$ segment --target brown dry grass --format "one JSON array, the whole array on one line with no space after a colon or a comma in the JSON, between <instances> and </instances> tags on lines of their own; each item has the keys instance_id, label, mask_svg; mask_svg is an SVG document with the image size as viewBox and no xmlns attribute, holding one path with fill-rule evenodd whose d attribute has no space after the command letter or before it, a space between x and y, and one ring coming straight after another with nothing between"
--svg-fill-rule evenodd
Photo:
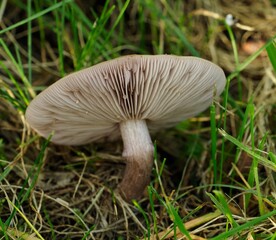
<instances>
[{"instance_id":1,"label":"brown dry grass","mask_svg":"<svg viewBox=\"0 0 276 240\"><path fill-rule=\"evenodd\" d=\"M91 144L79 147L66 147L50 144L45 153L42 166L35 186L27 200L20 205L20 210L45 239L82 239L85 231L92 230L86 239L142 239L147 227L143 214L132 204L128 204L112 192L120 180L124 169L124 162L121 157L122 147L121 142ZM228 1L194 1L178 2L179 8L188 16L187 34L191 43L200 53L202 57L209 59L221 66L228 75L236 69L230 40L223 25L218 24L217 19L231 13L242 26L237 25L233 27L237 42L240 62L252 54L251 49L259 46L275 34L276 26L276 10L268 0L258 1L237 1L233 4ZM210 130L208 112L205 117L193 119L185 130L175 129L164 130L153 137L157 142L159 157L157 163L160 168L163 158L167 158L165 169L162 175L162 185L166 194L175 204L181 217L188 216L186 222L190 222L215 211L212 203L205 192L211 190L213 173L210 168ZM13 210L13 206L9 201L15 203L23 188L23 183L31 185L31 180L26 181L31 170L34 161L40 152L43 140L38 138L26 124L23 113L14 107L8 100L0 99L0 138L4 140L0 150L0 167L3 172L8 166L12 169L0 183L0 216L3 222L9 217ZM276 79L266 53L264 53L251 63L240 75L243 85L243 95L237 104L244 108L249 98L253 96L257 115L255 125L257 142L269 130L266 149L275 153L275 127ZM33 72L34 86L46 86L59 78L57 54L57 45L51 37L53 33L48 29L45 48L40 48L37 25L34 21L33 28ZM194 239L208 239L224 231L227 224L226 217L219 214L211 220L192 225L192 229L186 225ZM252 198L247 213L243 211L244 192L235 188L229 197L229 204L237 222L241 224L252 217L258 216L257 201ZM137 11L138 1L133 1L126 13L128 21L122 25L127 29L125 36L130 46L139 46L140 34L137 25ZM16 41L23 58L23 64L27 62L27 40L26 24L2 36L4 40L10 47ZM16 214L11 222L10 227L7 231L11 239L17 239L17 235L26 234L24 239L39 239L33 235L20 214ZM172 220L165 208L155 197L154 202L157 231L161 234L171 228ZM1 23L2 28L18 21L26 17L26 12L14 1L9 2ZM275 219L271 218L252 229L233 239L253 239L253 235L257 233L269 234L275 231ZM276 192L274 174L262 167L259 174L263 177L262 190L266 196ZM252 159L247 154L241 154L237 172L236 186L243 186L242 178L246 175ZM158 36L165 52L173 53L168 41L177 42L176 36L165 34L164 23L160 20ZM233 106L228 109L228 132L236 137L238 126L236 110ZM147 193L139 203L146 213L153 230L153 216ZM147 45L142 51L155 54L157 49L153 46L155 34L145 34ZM9 61L3 49L0 49L1 60L17 76L17 72ZM162 193L161 185L154 170L151 181L157 192ZM0 69L0 87L10 84L9 77ZM72 71L72 62L69 56L69 45L66 45L66 72ZM230 91L233 97L237 97L237 82L235 78L231 83ZM123 48L115 54L133 53L132 48L119 47ZM229 172L233 156L228 155L229 164L225 165L225 172ZM89 15L85 1L78 1L84 12ZM268 204L268 209L275 207L275 200L269 198L272 204ZM230 184L231 179L225 174L224 184ZM176 239L186 239L178 230ZM166 9L165 0L156 3ZM245 137L244 144L250 143L250 139ZM213 31L207 39L208 29ZM184 49L182 55L190 54ZM229 189L225 188L225 193L230 194ZM100 56L96 61L100 61L104 57ZM170 235L164 239L174 239ZM151 22L146 26L151 29ZM150 16L149 10L146 9L147 15ZM116 44L115 39L110 40Z\"/></svg>"}]
</instances>

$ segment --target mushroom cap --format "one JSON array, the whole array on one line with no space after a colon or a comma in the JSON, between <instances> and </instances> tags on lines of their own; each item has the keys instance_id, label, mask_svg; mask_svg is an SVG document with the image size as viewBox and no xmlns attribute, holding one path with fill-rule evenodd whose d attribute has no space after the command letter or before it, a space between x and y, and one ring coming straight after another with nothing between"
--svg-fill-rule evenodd
<instances>
[{"instance_id":1,"label":"mushroom cap","mask_svg":"<svg viewBox=\"0 0 276 240\"><path fill-rule=\"evenodd\" d=\"M194 57L187 57L168 55L129 55L104 62L71 74L61 79L49 87L32 100L26 111L26 120L41 136L47 137L54 132L51 141L62 145L79 145L105 138L112 139L120 136L119 123L131 119L141 119L146 120L149 130L156 130L161 128L170 127L205 110L212 102L214 96L219 94L223 91L226 81L224 73L220 67L206 60Z\"/></svg>"}]
</instances>

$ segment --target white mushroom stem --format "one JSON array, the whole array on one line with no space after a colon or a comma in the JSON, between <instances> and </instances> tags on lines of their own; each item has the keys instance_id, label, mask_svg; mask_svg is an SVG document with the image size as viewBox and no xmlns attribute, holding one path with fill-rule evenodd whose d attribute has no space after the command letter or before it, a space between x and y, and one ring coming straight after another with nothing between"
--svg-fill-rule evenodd
<instances>
[{"instance_id":1,"label":"white mushroom stem","mask_svg":"<svg viewBox=\"0 0 276 240\"><path fill-rule=\"evenodd\" d=\"M128 201L139 198L150 181L150 177L153 163L153 153L154 149L145 120L127 120L127 121L120 123L120 128L124 146L123 156L126 160L126 166L124 175L122 181L118 187L120 192L124 198Z\"/></svg>"}]
</instances>

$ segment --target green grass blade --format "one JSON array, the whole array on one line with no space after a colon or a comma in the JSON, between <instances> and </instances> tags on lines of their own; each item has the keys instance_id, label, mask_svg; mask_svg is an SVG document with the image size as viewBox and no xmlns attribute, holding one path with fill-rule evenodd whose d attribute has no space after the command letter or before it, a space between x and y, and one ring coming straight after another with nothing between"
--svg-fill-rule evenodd
<instances>
[{"instance_id":1,"label":"green grass blade","mask_svg":"<svg viewBox=\"0 0 276 240\"><path fill-rule=\"evenodd\" d=\"M167 209L170 214L171 218L172 217L174 224L175 227L179 227L178 228L182 234L183 233L189 240L193 240L192 239L189 233L186 229L184 225L182 220L177 211L174 207L170 202L167 202Z\"/></svg>"},{"instance_id":2,"label":"green grass blade","mask_svg":"<svg viewBox=\"0 0 276 240\"><path fill-rule=\"evenodd\" d=\"M63 44L65 21L65 6L64 1L63 3L60 11L60 8L56 9L55 14L56 26L56 35L58 47L59 65L59 71L62 78L65 74L64 65L64 44Z\"/></svg>"},{"instance_id":3,"label":"green grass blade","mask_svg":"<svg viewBox=\"0 0 276 240\"><path fill-rule=\"evenodd\" d=\"M77 13L79 10L77 6L73 4L71 4L68 18L71 26L73 39L69 42L71 43L72 42L73 47L72 48L71 56L73 61L74 68L76 68L78 59L80 58L81 48L79 41L79 31L82 31L78 29L78 21L75 19L79 18L81 19L86 18L80 10L80 12L79 14ZM83 24L81 25L85 25L84 22L85 22L83 19Z\"/></svg>"},{"instance_id":4,"label":"green grass blade","mask_svg":"<svg viewBox=\"0 0 276 240\"><path fill-rule=\"evenodd\" d=\"M211 156L213 169L214 179L214 184L217 184L218 182L218 171L216 154L217 152L217 134L216 119L216 115L215 106L213 103L210 108L210 112L211 136Z\"/></svg>"},{"instance_id":5,"label":"green grass blade","mask_svg":"<svg viewBox=\"0 0 276 240\"><path fill-rule=\"evenodd\" d=\"M211 240L224 240L228 238L228 237L232 237L241 233L241 231L242 231L254 228L254 226L260 223L261 223L271 217L275 215L276 215L276 210L274 210L270 212L247 222L232 229L219 235L215 237L210 239Z\"/></svg>"},{"instance_id":6,"label":"green grass blade","mask_svg":"<svg viewBox=\"0 0 276 240\"><path fill-rule=\"evenodd\" d=\"M274 153L270 152L269 151L268 155L271 160L276 164L276 155Z\"/></svg>"},{"instance_id":7,"label":"green grass blade","mask_svg":"<svg viewBox=\"0 0 276 240\"><path fill-rule=\"evenodd\" d=\"M86 231L82 239L80 240L87 240L91 232L95 229L95 225L94 224L91 228L90 226L90 229Z\"/></svg>"},{"instance_id":8,"label":"green grass blade","mask_svg":"<svg viewBox=\"0 0 276 240\"><path fill-rule=\"evenodd\" d=\"M206 193L210 198L212 201L216 206L221 213L223 213L231 224L232 226L237 227L238 225L234 219L231 211L228 206L228 204L223 193L221 191L217 191L215 190L213 191L216 196L216 198L213 194L206 192Z\"/></svg>"},{"instance_id":9,"label":"green grass blade","mask_svg":"<svg viewBox=\"0 0 276 240\"><path fill-rule=\"evenodd\" d=\"M254 175L256 186L257 195L258 201L259 211L261 215L265 214L265 206L263 202L263 196L261 190L261 188L259 178L258 167L258 163L255 158L254 161ZM258 147L260 150L264 150L265 145L267 138L267 134L265 134L260 143ZM273 160L272 161L273 163Z\"/></svg>"},{"instance_id":10,"label":"green grass blade","mask_svg":"<svg viewBox=\"0 0 276 240\"><path fill-rule=\"evenodd\" d=\"M21 212L19 208L9 200L8 199L10 205L11 204L14 208L16 211L17 212L18 212L25 221L27 224L34 232L39 238L39 239L44 240L44 239L32 224L28 219L23 213L24 212Z\"/></svg>"},{"instance_id":11,"label":"green grass blade","mask_svg":"<svg viewBox=\"0 0 276 240\"><path fill-rule=\"evenodd\" d=\"M222 125L223 129L227 129L227 109L229 94L230 83L230 79L228 76L227 79L226 84L223 97L223 109L224 109L221 113ZM219 166L219 183L222 183L223 168L225 157L225 140L223 139L222 138L221 151Z\"/></svg>"},{"instance_id":12,"label":"green grass blade","mask_svg":"<svg viewBox=\"0 0 276 240\"><path fill-rule=\"evenodd\" d=\"M41 56L42 61L45 61L46 59L46 40L45 27L45 23L43 17L43 16L39 17L38 16L37 20L39 28L39 38L40 42ZM34 3L34 8L36 12L39 12L41 7L40 4L41 6L40 0L35 0Z\"/></svg>"},{"instance_id":13,"label":"green grass blade","mask_svg":"<svg viewBox=\"0 0 276 240\"><path fill-rule=\"evenodd\" d=\"M60 7L64 4L67 4L73 1L74 0L63 0L63 1L58 3L52 4L52 6L43 10L40 12L36 14L32 15L32 16L18 22L0 31L0 35L6 32L14 29L29 22L42 16Z\"/></svg>"},{"instance_id":14,"label":"green grass blade","mask_svg":"<svg viewBox=\"0 0 276 240\"><path fill-rule=\"evenodd\" d=\"M26 105L28 104L30 98L29 95L32 97L35 97L35 93L33 92L32 87L25 74L20 60L16 60L11 52L8 47L3 40L3 39L0 38L0 44L3 48L3 49L13 64L26 89L26 90L23 94L23 91L15 79L13 77L13 83L16 87ZM4 68L11 78L12 75L5 65L0 61L1 66Z\"/></svg>"},{"instance_id":15,"label":"green grass blade","mask_svg":"<svg viewBox=\"0 0 276 240\"><path fill-rule=\"evenodd\" d=\"M123 5L121 10L112 27L108 33L105 39L105 42L107 42L110 38L112 34L113 34L115 29L119 23L123 16L130 2L130 0L126 0L128 1L125 1L124 5Z\"/></svg>"},{"instance_id":16,"label":"green grass blade","mask_svg":"<svg viewBox=\"0 0 276 240\"><path fill-rule=\"evenodd\" d=\"M1 172L0 177L0 182L4 180L2 179L5 179L8 175L12 169L12 166L8 165L9 166L5 167L3 172Z\"/></svg>"},{"instance_id":17,"label":"green grass blade","mask_svg":"<svg viewBox=\"0 0 276 240\"><path fill-rule=\"evenodd\" d=\"M247 106L244 114L243 115L242 121L240 126L239 129L238 133L237 140L241 142L243 138L245 132L248 127L248 119L250 108L250 104L247 104ZM241 150L242 149L237 149L235 154L235 158L234 163L237 164L240 156ZM232 175L232 178L234 178L234 172Z\"/></svg>"},{"instance_id":18,"label":"green grass blade","mask_svg":"<svg viewBox=\"0 0 276 240\"><path fill-rule=\"evenodd\" d=\"M181 232L189 239L191 239L191 237L189 233L186 229L183 223L183 220L182 220L177 212L177 211L174 207L165 196L166 199L165 200L160 196L156 190L151 184L149 187L150 192L156 196L159 201L166 209L172 220L174 224L174 230L177 226ZM169 232L168 233L169 235Z\"/></svg>"},{"instance_id":19,"label":"green grass blade","mask_svg":"<svg viewBox=\"0 0 276 240\"><path fill-rule=\"evenodd\" d=\"M239 57L237 44L232 28L226 23L225 22L225 26L229 36L231 43L234 56L235 63L236 67L239 66ZM238 93L239 99L241 102L242 98L242 84L239 73L237 73L236 78L237 76L238 84Z\"/></svg>"},{"instance_id":20,"label":"green grass blade","mask_svg":"<svg viewBox=\"0 0 276 240\"><path fill-rule=\"evenodd\" d=\"M52 222L48 212L45 206L43 204L43 212L45 216L45 219L47 223L49 226L51 233L51 240L56 240L57 238L56 239L56 234L54 230L54 224Z\"/></svg>"},{"instance_id":21,"label":"green grass blade","mask_svg":"<svg viewBox=\"0 0 276 240\"><path fill-rule=\"evenodd\" d=\"M157 219L155 211L155 206L154 202L153 197L154 196L152 191L151 190L152 187L150 186L148 186L147 190L149 195L149 199L151 210L151 215L153 219L153 226L154 234L158 234L157 221Z\"/></svg>"},{"instance_id":22,"label":"green grass blade","mask_svg":"<svg viewBox=\"0 0 276 240\"><path fill-rule=\"evenodd\" d=\"M140 0L140 3L144 6L150 10L151 14L155 16L158 20L159 22L160 20L164 21L165 25L167 30L169 30L174 34L175 34L178 39L179 39L181 44L183 44L192 55L195 56L199 57L200 55L199 53L190 42L187 38L184 32L178 24L178 22L174 22L170 17L164 14L164 10L157 6L154 2L150 1L148 1ZM168 8L169 5L167 3L166 7Z\"/></svg>"},{"instance_id":23,"label":"green grass blade","mask_svg":"<svg viewBox=\"0 0 276 240\"><path fill-rule=\"evenodd\" d=\"M38 179L39 175L40 172L43 164L43 160L46 149L50 141L51 137L50 135L49 138L42 144L41 149L38 155L35 160L33 167L30 170L27 177L22 186L21 190L18 195L18 200L16 204L17 209L18 207L18 206L22 205L30 195L31 192L34 188ZM10 215L8 219L6 220L6 224L9 225L12 219L16 213L16 208L14 208L14 210ZM31 180L30 184L29 185L29 180Z\"/></svg>"},{"instance_id":24,"label":"green grass blade","mask_svg":"<svg viewBox=\"0 0 276 240\"><path fill-rule=\"evenodd\" d=\"M260 213L262 216L265 212L264 213L264 208L260 186L259 180L258 169L258 160L254 157L253 156L253 161L249 172L248 181L249 185L253 188L255 183L256 187L257 194L259 209ZM255 139L254 135L255 135L254 121L254 117L255 113L254 106L251 102L248 106L250 119L250 127L251 145L252 151L255 152ZM260 150L263 150L266 138L266 136L264 136L259 146L258 146ZM250 196L252 195L248 194L245 197L245 206L247 207L249 204Z\"/></svg>"},{"instance_id":25,"label":"green grass blade","mask_svg":"<svg viewBox=\"0 0 276 240\"><path fill-rule=\"evenodd\" d=\"M134 205L140 212L142 214L146 224L147 229L147 233L146 236L147 234L147 239L150 239L150 225L149 220L147 216L147 214L139 204L136 200L133 200L133 203Z\"/></svg>"},{"instance_id":26,"label":"green grass blade","mask_svg":"<svg viewBox=\"0 0 276 240\"><path fill-rule=\"evenodd\" d=\"M274 40L276 38L276 34L275 36L273 36L271 40L267 41L266 44L261 47L253 54L248 57L243 63L239 64L235 71L234 71L227 77L230 81L234 78L242 71L251 63L269 46Z\"/></svg>"},{"instance_id":27,"label":"green grass blade","mask_svg":"<svg viewBox=\"0 0 276 240\"><path fill-rule=\"evenodd\" d=\"M32 82L32 23L30 20L27 24L27 29L28 35L27 39L28 51L28 80L31 84ZM27 12L28 18L31 18L32 12L32 0L28 0L27 3Z\"/></svg>"},{"instance_id":28,"label":"green grass blade","mask_svg":"<svg viewBox=\"0 0 276 240\"><path fill-rule=\"evenodd\" d=\"M275 72L276 74L276 37L274 40L270 42L266 48L266 50L268 54L269 58Z\"/></svg>"},{"instance_id":29,"label":"green grass blade","mask_svg":"<svg viewBox=\"0 0 276 240\"><path fill-rule=\"evenodd\" d=\"M255 152L255 145L254 128L254 105L250 102L247 107L249 117L250 121L250 125L249 123L250 128L251 146L252 151ZM256 158L253 157L253 161L249 172L248 179L248 183L253 189L255 181L254 172L255 165L258 165ZM246 194L245 197L245 208L247 209L251 196L251 194Z\"/></svg>"},{"instance_id":30,"label":"green grass blade","mask_svg":"<svg viewBox=\"0 0 276 240\"><path fill-rule=\"evenodd\" d=\"M6 228L7 228L3 221L2 220L0 216L0 226L1 228L0 233L2 233L4 235L5 239L5 240L9 240L10 239L8 235L7 236Z\"/></svg>"},{"instance_id":31,"label":"green grass blade","mask_svg":"<svg viewBox=\"0 0 276 240\"><path fill-rule=\"evenodd\" d=\"M110 6L112 7L108 8L109 4L110 0L106 1L100 16L99 17L95 16L96 20L91 29L90 30L86 43L82 50L78 60L77 63L77 70L78 70L85 66L86 63L89 62L89 65L94 63L94 59L93 57L95 53L95 47L98 43L98 47L104 49L104 46L99 41L102 37L102 35L105 31L105 27L109 18L110 18L112 13L115 9L115 6Z\"/></svg>"},{"instance_id":32,"label":"green grass blade","mask_svg":"<svg viewBox=\"0 0 276 240\"><path fill-rule=\"evenodd\" d=\"M274 171L276 171L276 164L272 161L268 160L267 158L263 157L257 153L253 151L247 146L246 146L235 138L230 135L223 130L221 129L219 129L219 133L223 136L228 140L234 144L238 147L257 159L259 160L259 163L269 168Z\"/></svg>"},{"instance_id":33,"label":"green grass blade","mask_svg":"<svg viewBox=\"0 0 276 240\"><path fill-rule=\"evenodd\" d=\"M12 93L16 96L15 97L10 94L7 89L4 88L0 89L0 98L1 98L5 99L15 107L15 109L17 109L22 112L25 112L26 106L26 104L21 102L20 98L17 97L18 94L14 93ZM0 65L1 67L1 62Z\"/></svg>"}]
</instances>

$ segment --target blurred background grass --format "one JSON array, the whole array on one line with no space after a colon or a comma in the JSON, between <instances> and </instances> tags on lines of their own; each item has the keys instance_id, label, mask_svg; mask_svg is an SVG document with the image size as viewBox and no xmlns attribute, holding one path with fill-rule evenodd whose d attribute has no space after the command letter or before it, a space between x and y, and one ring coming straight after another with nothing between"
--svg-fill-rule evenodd
<instances>
[{"instance_id":1,"label":"blurred background grass","mask_svg":"<svg viewBox=\"0 0 276 240\"><path fill-rule=\"evenodd\" d=\"M62 1L38 0L29 1L2 0L0 10L0 168L0 234L3 239L114 239L236 239L275 239L275 163L276 105L275 48L276 10L274 1L222 1L185 1L145 0L123 1L119 0L95 1L66 0ZM79 147L57 146L42 139L27 126L24 116L25 109L35 95L66 74L118 56L133 54L169 54L198 56L212 61L223 68L228 78L228 83L224 94L206 111L199 116L183 122L174 128L161 131L152 136L156 143L156 155L151 184L141 201L128 204L114 196L112 191L120 181L124 168L124 162L121 156L122 142L95 143ZM232 25L225 24L225 17L230 13L233 17Z\"/></svg>"}]
</instances>

